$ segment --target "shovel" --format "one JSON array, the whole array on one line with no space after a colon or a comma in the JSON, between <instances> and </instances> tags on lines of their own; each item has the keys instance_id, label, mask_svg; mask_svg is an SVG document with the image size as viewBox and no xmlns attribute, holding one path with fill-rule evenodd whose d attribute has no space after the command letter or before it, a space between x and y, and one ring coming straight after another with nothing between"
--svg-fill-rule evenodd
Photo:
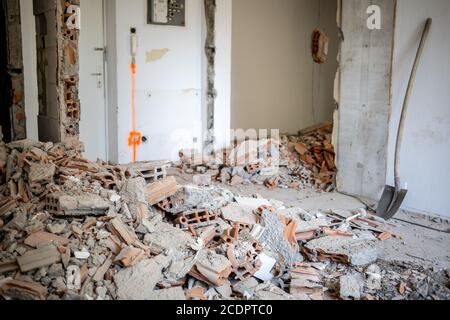
<instances>
[{"instance_id":1,"label":"shovel","mask_svg":"<svg viewBox=\"0 0 450 320\"><path fill-rule=\"evenodd\" d=\"M408 85L406 94L402 110L397 137L395 156L394 172L395 178L395 187L386 185L376 211L376 215L385 219L386 220L391 219L399 210L408 192L406 185L404 189L401 189L400 169L399 171L400 163L400 155L406 118L414 84L417 72L425 45L427 40L432 22L432 18L428 18L422 36Z\"/></svg>"}]
</instances>

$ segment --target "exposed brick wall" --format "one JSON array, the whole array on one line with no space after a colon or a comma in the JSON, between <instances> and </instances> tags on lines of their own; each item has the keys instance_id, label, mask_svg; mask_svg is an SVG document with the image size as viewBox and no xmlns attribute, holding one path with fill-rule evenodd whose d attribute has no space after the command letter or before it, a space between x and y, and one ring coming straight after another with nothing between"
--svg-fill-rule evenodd
<instances>
[{"instance_id":1,"label":"exposed brick wall","mask_svg":"<svg viewBox=\"0 0 450 320\"><path fill-rule=\"evenodd\" d=\"M61 141L67 144L77 145L79 141L80 102L79 97L79 55L78 51L79 35L80 31L77 29L69 29L67 22L70 16L67 12L67 8L71 5L75 5L79 6L79 0L58 0L57 16L59 17L57 31L59 64L58 67L58 91L59 105L60 109Z\"/></svg>"},{"instance_id":2,"label":"exposed brick wall","mask_svg":"<svg viewBox=\"0 0 450 320\"><path fill-rule=\"evenodd\" d=\"M77 149L81 148L79 140L80 103L79 96L79 57L78 48L80 29L69 28L67 23L73 15L68 12L68 8L72 5L79 6L80 0L34 0L34 12L37 22L38 54L38 79L40 112L39 117L39 136L41 140L60 142Z\"/></svg>"}]
</instances>

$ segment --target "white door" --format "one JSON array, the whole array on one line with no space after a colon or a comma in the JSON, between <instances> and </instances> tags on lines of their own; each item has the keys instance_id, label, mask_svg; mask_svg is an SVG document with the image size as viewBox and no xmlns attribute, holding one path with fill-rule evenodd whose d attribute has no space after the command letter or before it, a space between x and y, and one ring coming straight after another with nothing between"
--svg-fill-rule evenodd
<instances>
[{"instance_id":1,"label":"white door","mask_svg":"<svg viewBox=\"0 0 450 320\"><path fill-rule=\"evenodd\" d=\"M80 93L81 110L80 133L80 139L85 145L85 151L84 156L88 159L94 161L101 159L107 161L107 119L105 97L105 93L104 30L103 0L80 0L81 14L81 24L79 45L80 73Z\"/></svg>"}]
</instances>

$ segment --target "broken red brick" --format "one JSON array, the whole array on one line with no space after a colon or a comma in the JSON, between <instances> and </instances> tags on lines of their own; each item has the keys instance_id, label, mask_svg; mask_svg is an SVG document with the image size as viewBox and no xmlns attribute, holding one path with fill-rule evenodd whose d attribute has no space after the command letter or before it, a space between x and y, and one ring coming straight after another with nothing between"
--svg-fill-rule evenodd
<instances>
[{"instance_id":1,"label":"broken red brick","mask_svg":"<svg viewBox=\"0 0 450 320\"><path fill-rule=\"evenodd\" d=\"M174 195L177 191L177 183L174 177L168 177L164 179L150 184L146 188L146 192L148 204L152 206Z\"/></svg>"},{"instance_id":2,"label":"broken red brick","mask_svg":"<svg viewBox=\"0 0 450 320\"><path fill-rule=\"evenodd\" d=\"M385 232L381 233L377 238L379 239L377 240L384 241L392 238L393 234L389 232Z\"/></svg>"},{"instance_id":3,"label":"broken red brick","mask_svg":"<svg viewBox=\"0 0 450 320\"><path fill-rule=\"evenodd\" d=\"M200 300L204 301L208 300L208 299L205 294L205 289L200 287L194 287L186 292L186 298L189 300Z\"/></svg>"}]
</instances>

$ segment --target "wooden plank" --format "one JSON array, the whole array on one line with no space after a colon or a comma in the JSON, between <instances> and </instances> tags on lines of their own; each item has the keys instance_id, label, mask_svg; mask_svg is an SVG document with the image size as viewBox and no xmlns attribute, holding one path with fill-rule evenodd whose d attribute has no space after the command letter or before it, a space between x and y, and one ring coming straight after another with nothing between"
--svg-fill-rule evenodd
<instances>
[{"instance_id":1,"label":"wooden plank","mask_svg":"<svg viewBox=\"0 0 450 320\"><path fill-rule=\"evenodd\" d=\"M51 246L46 246L38 249L26 252L22 257L17 258L17 262L22 272L26 272L57 263L61 261L61 256L55 245L49 245Z\"/></svg>"}]
</instances>

